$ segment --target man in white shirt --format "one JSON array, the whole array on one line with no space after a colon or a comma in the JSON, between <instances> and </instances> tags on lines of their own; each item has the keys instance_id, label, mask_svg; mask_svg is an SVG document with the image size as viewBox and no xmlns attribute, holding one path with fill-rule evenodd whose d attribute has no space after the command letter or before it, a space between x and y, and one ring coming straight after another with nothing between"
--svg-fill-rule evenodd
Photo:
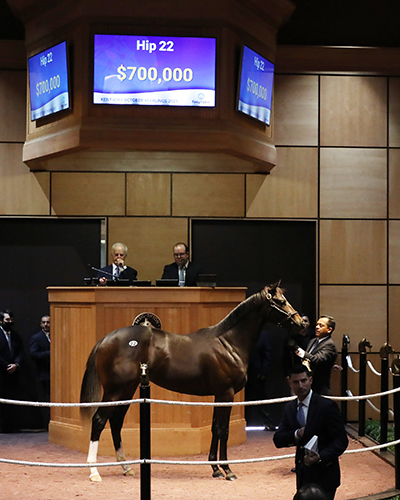
<instances>
[{"instance_id":1,"label":"man in white shirt","mask_svg":"<svg viewBox=\"0 0 400 500\"><path fill-rule=\"evenodd\" d=\"M177 279L179 286L196 286L198 275L202 273L202 267L198 264L190 261L190 257L189 248L186 243L180 242L174 245L173 252L174 262L165 266L164 265L162 279Z\"/></svg>"}]
</instances>

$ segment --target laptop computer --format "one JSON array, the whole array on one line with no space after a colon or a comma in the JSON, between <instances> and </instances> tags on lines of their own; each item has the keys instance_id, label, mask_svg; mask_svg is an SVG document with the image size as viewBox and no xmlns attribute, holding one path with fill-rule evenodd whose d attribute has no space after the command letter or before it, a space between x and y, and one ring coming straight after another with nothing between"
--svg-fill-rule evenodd
<instances>
[{"instance_id":1,"label":"laptop computer","mask_svg":"<svg viewBox=\"0 0 400 500\"><path fill-rule=\"evenodd\" d=\"M202 287L200 286L207 287L215 287L217 286L216 279L217 274L199 274L197 278L196 285Z\"/></svg>"},{"instance_id":2,"label":"laptop computer","mask_svg":"<svg viewBox=\"0 0 400 500\"><path fill-rule=\"evenodd\" d=\"M106 283L103 285L110 286L127 286L142 287L146 286L147 287L152 285L151 280L139 280L131 281L128 279L124 279L120 278L116 280L111 279L107 279ZM84 281L87 286L98 286L100 278L98 277L89 277L84 279Z\"/></svg>"},{"instance_id":3,"label":"laptop computer","mask_svg":"<svg viewBox=\"0 0 400 500\"><path fill-rule=\"evenodd\" d=\"M156 286L159 287L177 287L179 284L179 280L177 279L157 279L156 282Z\"/></svg>"},{"instance_id":4,"label":"laptop computer","mask_svg":"<svg viewBox=\"0 0 400 500\"><path fill-rule=\"evenodd\" d=\"M151 286L152 283L151 280L135 280L130 282L130 286L137 287L146 287Z\"/></svg>"},{"instance_id":5,"label":"laptop computer","mask_svg":"<svg viewBox=\"0 0 400 500\"><path fill-rule=\"evenodd\" d=\"M97 286L99 283L99 277L85 277L84 280L85 285L90 286Z\"/></svg>"}]
</instances>

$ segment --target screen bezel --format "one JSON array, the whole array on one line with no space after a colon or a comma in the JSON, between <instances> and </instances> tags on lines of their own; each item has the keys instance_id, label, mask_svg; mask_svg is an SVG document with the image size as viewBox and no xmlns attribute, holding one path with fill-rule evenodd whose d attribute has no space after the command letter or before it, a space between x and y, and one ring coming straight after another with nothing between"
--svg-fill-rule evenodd
<instances>
[{"instance_id":1,"label":"screen bezel","mask_svg":"<svg viewBox=\"0 0 400 500\"><path fill-rule=\"evenodd\" d=\"M241 48L239 69L237 82L236 103L236 110L240 115L248 117L252 120L265 126L270 127L272 119L272 110L273 94L274 84L275 68L275 64L268 58L264 56L259 52L253 49L248 45L242 44ZM271 103L269 108L270 114L270 119L269 123L265 121L246 112L239 108L240 95L241 91L241 86L243 70L243 66L244 52L245 48L250 50L263 59L264 59L273 66L273 79L271 89Z\"/></svg>"},{"instance_id":2,"label":"screen bezel","mask_svg":"<svg viewBox=\"0 0 400 500\"><path fill-rule=\"evenodd\" d=\"M49 117L70 111L71 111L72 107L71 77L70 64L70 54L69 56L70 49L68 41L64 39L59 42L53 44L47 48L42 50L39 52L28 57L28 94L29 98L30 118L31 122L39 121ZM68 103L68 107L53 111L51 111L35 118L32 115L31 85L31 72L29 64L30 60L42 54L46 54L54 48L65 43L65 49L63 55L65 54L66 71L67 85Z\"/></svg>"},{"instance_id":3,"label":"screen bezel","mask_svg":"<svg viewBox=\"0 0 400 500\"><path fill-rule=\"evenodd\" d=\"M143 33L140 29L134 33L118 32L117 34L114 30L111 32L95 31L92 35L92 93L90 97L90 106L100 107L104 104L113 108L128 109L126 108L143 109L172 109L176 110L183 109L201 109L204 111L216 110L218 101L218 36L215 34L204 34L200 35L186 34L169 34L163 33L163 30L152 33L147 32ZM188 104L182 105L160 104L132 103L102 103L94 102L95 92L95 38L97 35L112 36L141 37L167 37L193 39L213 39L215 42L213 71L214 85L213 91L214 93L214 104L209 106L205 105Z\"/></svg>"}]
</instances>

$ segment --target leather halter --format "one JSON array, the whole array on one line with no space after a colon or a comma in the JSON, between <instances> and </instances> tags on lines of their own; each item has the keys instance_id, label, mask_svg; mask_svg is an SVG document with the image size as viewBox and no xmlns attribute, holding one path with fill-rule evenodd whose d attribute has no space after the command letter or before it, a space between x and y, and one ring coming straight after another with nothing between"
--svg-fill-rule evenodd
<instances>
[{"instance_id":1,"label":"leather halter","mask_svg":"<svg viewBox=\"0 0 400 500\"><path fill-rule=\"evenodd\" d=\"M274 302L272 294L266 289L264 289L266 299L267 299L272 310L273 309L274 309L278 312L284 316L283 320L277 323L277 326L282 327L288 322L292 324L296 324L296 323L293 319L293 317L299 313L295 310L292 312L288 312L283 309L280 307Z\"/></svg>"}]
</instances>

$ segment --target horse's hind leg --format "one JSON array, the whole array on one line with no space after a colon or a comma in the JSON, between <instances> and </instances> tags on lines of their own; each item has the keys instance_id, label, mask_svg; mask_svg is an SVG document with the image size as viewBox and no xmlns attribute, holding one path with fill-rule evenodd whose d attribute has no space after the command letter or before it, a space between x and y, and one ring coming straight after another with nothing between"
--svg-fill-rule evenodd
<instances>
[{"instance_id":1,"label":"horse's hind leg","mask_svg":"<svg viewBox=\"0 0 400 500\"><path fill-rule=\"evenodd\" d=\"M91 436L87 461L89 463L97 463L97 455L100 436L104 428L107 421L112 415L114 411L114 407L99 407L95 413L92 419L92 425ZM90 467L90 480L94 482L99 482L102 480L100 475L96 467Z\"/></svg>"},{"instance_id":2,"label":"horse's hind leg","mask_svg":"<svg viewBox=\"0 0 400 500\"><path fill-rule=\"evenodd\" d=\"M124 418L129 408L129 405L125 405L123 406L117 406L110 420L111 431L115 450L116 456L116 460L119 462L125 461L126 459L122 446L121 433ZM130 467L129 465L122 465L124 475L134 475L134 471Z\"/></svg>"}]
</instances>

